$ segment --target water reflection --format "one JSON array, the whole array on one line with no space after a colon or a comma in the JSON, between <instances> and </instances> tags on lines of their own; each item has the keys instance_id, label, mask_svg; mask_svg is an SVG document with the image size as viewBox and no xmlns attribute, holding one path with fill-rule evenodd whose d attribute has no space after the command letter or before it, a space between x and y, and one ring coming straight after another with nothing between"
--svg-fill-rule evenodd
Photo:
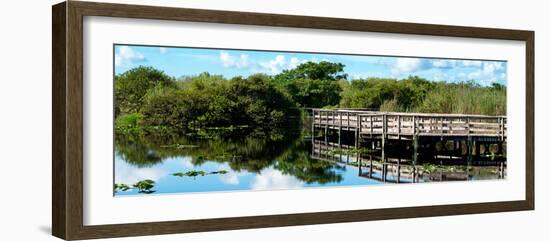
<instances>
[{"instance_id":1,"label":"water reflection","mask_svg":"<svg viewBox=\"0 0 550 241\"><path fill-rule=\"evenodd\" d=\"M502 179L506 177L506 169L505 165L494 165L503 161L497 161L489 159L479 159L475 161L476 165L462 165L467 161L463 158L453 157L448 157L444 160L440 158L418 160L415 166L412 160L403 157L404 150L384 153L387 155L381 155L380 151L375 149L357 149L349 145L319 140L313 140L312 155L314 158L331 162L341 163L358 167L358 176L386 183L407 183L430 182L482 180ZM392 152L398 156L391 156Z\"/></svg>"},{"instance_id":2,"label":"water reflection","mask_svg":"<svg viewBox=\"0 0 550 241\"><path fill-rule=\"evenodd\" d=\"M289 189L312 186L326 186L364 184L370 182L358 182L356 175L352 178L352 172L344 165L315 159L310 156L311 140L300 136L287 135L283 138L277 139L248 137L244 138L230 138L196 139L184 137L133 137L117 136L115 159L115 183L124 183L129 185L143 179L150 179L156 182L155 193L193 192L212 191ZM181 172L198 171L206 173L218 172L221 170L226 171L215 175L198 175L193 178L185 176L176 177L171 174ZM116 191L116 195L136 194L136 190Z\"/></svg>"},{"instance_id":3,"label":"water reflection","mask_svg":"<svg viewBox=\"0 0 550 241\"><path fill-rule=\"evenodd\" d=\"M390 151L382 160L380 153L373 150L354 149L351 145L332 143L329 139L305 137L303 133L296 135L283 135L276 138L260 138L249 136L243 138L221 137L206 139L172 136L129 136L117 135L115 149L115 183L130 185L143 180L154 181L154 194L247 190L268 190L359 185L372 185L386 183L408 183L461 180L497 179L505 177L505 167L490 166L440 165L437 160L421 162L414 166L410 160L398 155L392 156ZM131 195L140 194L136 189L116 190L115 195Z\"/></svg>"}]
</instances>

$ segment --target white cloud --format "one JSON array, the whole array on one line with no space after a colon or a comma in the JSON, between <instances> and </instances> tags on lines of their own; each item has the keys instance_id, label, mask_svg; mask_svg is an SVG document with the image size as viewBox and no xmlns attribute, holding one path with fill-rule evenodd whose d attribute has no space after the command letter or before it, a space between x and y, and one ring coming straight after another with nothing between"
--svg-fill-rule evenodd
<instances>
[{"instance_id":1,"label":"white cloud","mask_svg":"<svg viewBox=\"0 0 550 241\"><path fill-rule=\"evenodd\" d=\"M349 75L352 80L355 79L359 79L376 78L383 78L388 76L384 73L380 72L366 72L364 73L350 73Z\"/></svg>"},{"instance_id":2,"label":"white cloud","mask_svg":"<svg viewBox=\"0 0 550 241\"><path fill-rule=\"evenodd\" d=\"M307 60L296 57L291 57L283 55L277 55L272 59L261 61L256 60L251 58L245 54L236 55L232 55L228 52L224 51L220 51L219 60L225 68L237 68L241 69L248 68L253 72L258 72L272 74L277 74L283 71L283 70L295 68L299 65L305 63L309 61L316 62L320 61L316 59Z\"/></svg>"},{"instance_id":3,"label":"white cloud","mask_svg":"<svg viewBox=\"0 0 550 241\"><path fill-rule=\"evenodd\" d=\"M432 67L437 68L453 68L457 66L457 61L455 60L432 60L431 63Z\"/></svg>"},{"instance_id":4,"label":"white cloud","mask_svg":"<svg viewBox=\"0 0 550 241\"><path fill-rule=\"evenodd\" d=\"M122 46L118 48L118 53L115 54L115 65L118 66L124 66L139 62L145 61L145 59L144 55L134 50L128 46Z\"/></svg>"},{"instance_id":5,"label":"white cloud","mask_svg":"<svg viewBox=\"0 0 550 241\"><path fill-rule=\"evenodd\" d=\"M181 166L182 166L189 169L192 169L196 166L192 163L192 159L193 158L185 156L187 157L181 158L180 162Z\"/></svg>"},{"instance_id":6,"label":"white cloud","mask_svg":"<svg viewBox=\"0 0 550 241\"><path fill-rule=\"evenodd\" d=\"M264 62L260 62L259 65L260 65L262 69L266 70L274 74L281 72L285 67L287 65L285 56L283 55L277 55L275 58L275 59Z\"/></svg>"},{"instance_id":7,"label":"white cloud","mask_svg":"<svg viewBox=\"0 0 550 241\"><path fill-rule=\"evenodd\" d=\"M241 182L239 180L239 176L237 173L233 172L229 172L223 175L220 175L220 180L225 184L233 185L237 185Z\"/></svg>"},{"instance_id":8,"label":"white cloud","mask_svg":"<svg viewBox=\"0 0 550 241\"><path fill-rule=\"evenodd\" d=\"M303 182L300 181L294 177L289 175L285 175L281 172L270 167L262 170L261 174L257 175L254 180L252 184L252 190L265 190L286 189L293 189L298 188L303 186Z\"/></svg>"},{"instance_id":9,"label":"white cloud","mask_svg":"<svg viewBox=\"0 0 550 241\"><path fill-rule=\"evenodd\" d=\"M168 51L168 49L164 47L160 47L159 50L160 53L163 54L167 53Z\"/></svg>"},{"instance_id":10,"label":"white cloud","mask_svg":"<svg viewBox=\"0 0 550 241\"><path fill-rule=\"evenodd\" d=\"M295 68L302 63L306 62L305 61L301 61L296 57L292 57L290 61L289 66L288 66L290 69Z\"/></svg>"},{"instance_id":11,"label":"white cloud","mask_svg":"<svg viewBox=\"0 0 550 241\"><path fill-rule=\"evenodd\" d=\"M246 68L250 66L249 56L245 54L241 54L237 57L231 55L227 52L221 50L219 58L225 68Z\"/></svg>"},{"instance_id":12,"label":"white cloud","mask_svg":"<svg viewBox=\"0 0 550 241\"><path fill-rule=\"evenodd\" d=\"M154 166L152 167L137 167L130 164L119 158L115 158L115 183L131 185L141 180L150 179L156 182L163 177L169 174L168 170Z\"/></svg>"},{"instance_id":13,"label":"white cloud","mask_svg":"<svg viewBox=\"0 0 550 241\"><path fill-rule=\"evenodd\" d=\"M219 180L225 184L232 185L238 185L240 182L239 177L245 175L244 173L233 171L227 163L221 163L223 164L219 164L218 163L217 170L224 170L229 171L225 174L219 175Z\"/></svg>"},{"instance_id":14,"label":"white cloud","mask_svg":"<svg viewBox=\"0 0 550 241\"><path fill-rule=\"evenodd\" d=\"M277 74L283 71L284 70L295 68L299 65L308 62L307 60L296 58L298 57L292 57L288 60L284 55L276 55L275 58L267 61L259 62L259 72L266 72L272 74ZM318 60L312 59L313 60L308 60L310 61L315 62L319 62Z\"/></svg>"},{"instance_id":15,"label":"white cloud","mask_svg":"<svg viewBox=\"0 0 550 241\"><path fill-rule=\"evenodd\" d=\"M463 60L462 63L463 66L470 67L481 67L482 63L482 61L465 60Z\"/></svg>"},{"instance_id":16,"label":"white cloud","mask_svg":"<svg viewBox=\"0 0 550 241\"><path fill-rule=\"evenodd\" d=\"M392 67L391 66L391 71L394 76L398 76L404 73L409 74L413 72L421 69L423 65L422 60L423 59L415 58L397 58Z\"/></svg>"},{"instance_id":17,"label":"white cloud","mask_svg":"<svg viewBox=\"0 0 550 241\"><path fill-rule=\"evenodd\" d=\"M483 85L489 85L493 83L497 82L506 78L506 73L504 73L505 69L503 63L499 62L483 62L481 67L479 70L472 72L468 74L468 79L473 80Z\"/></svg>"}]
</instances>

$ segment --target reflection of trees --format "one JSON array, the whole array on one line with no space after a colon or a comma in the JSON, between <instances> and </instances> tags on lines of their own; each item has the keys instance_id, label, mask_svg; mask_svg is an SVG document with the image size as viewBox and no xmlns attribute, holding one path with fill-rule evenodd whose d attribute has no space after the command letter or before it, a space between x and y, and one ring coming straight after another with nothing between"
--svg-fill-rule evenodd
<instances>
[{"instance_id":1,"label":"reflection of trees","mask_svg":"<svg viewBox=\"0 0 550 241\"><path fill-rule=\"evenodd\" d=\"M190 156L193 165L199 166L209 161L227 164L233 171L244 171L259 173L266 168L272 166L285 174L293 176L307 183L322 183L339 182L343 177L335 171L343 168L335 164L310 158L310 152L309 141L305 141L301 135L286 133L275 133L270 137L257 137L251 134L244 137L218 137L210 139L200 139L177 136L148 136L134 137L117 135L116 142L116 152L127 162L138 167L148 167L160 162L165 159L186 156Z\"/></svg>"},{"instance_id":2,"label":"reflection of trees","mask_svg":"<svg viewBox=\"0 0 550 241\"><path fill-rule=\"evenodd\" d=\"M307 183L318 183L322 184L342 181L342 176L335 171L340 170L346 167L337 165L337 164L311 158L308 150L312 149L307 145L311 142L307 142L302 139L298 139L293 143L293 147L288 149L278 159L277 163L275 164L275 168L286 174L291 175Z\"/></svg>"},{"instance_id":3,"label":"reflection of trees","mask_svg":"<svg viewBox=\"0 0 550 241\"><path fill-rule=\"evenodd\" d=\"M115 141L116 154L120 155L123 159L129 163L138 167L146 167L151 166L162 161L163 157L159 156L155 149L138 139L127 137L122 137L121 139L118 135Z\"/></svg>"},{"instance_id":4,"label":"reflection of trees","mask_svg":"<svg viewBox=\"0 0 550 241\"><path fill-rule=\"evenodd\" d=\"M238 171L244 170L252 172L257 172L273 164L276 157L289 148L291 144L296 137L291 135L283 135L283 137L274 139L268 138L260 138L251 136L243 137L218 137L211 139L200 139L184 137L170 136L148 136L134 137L117 135L116 142L116 151L120 156L129 163L139 167L144 167L153 165L165 159L183 156L191 156L193 165L200 165L208 161L213 161L223 163L227 163L233 170Z\"/></svg>"},{"instance_id":5,"label":"reflection of trees","mask_svg":"<svg viewBox=\"0 0 550 241\"><path fill-rule=\"evenodd\" d=\"M257 173L263 169L273 164L276 157L290 147L291 139L296 137L288 137L278 140L272 140L264 138L246 137L244 138L235 138L223 139L219 138L210 140L199 148L189 149L186 154L193 156L192 162L196 165L200 165L207 161L213 161L228 164L232 170L239 171L244 170Z\"/></svg>"}]
</instances>

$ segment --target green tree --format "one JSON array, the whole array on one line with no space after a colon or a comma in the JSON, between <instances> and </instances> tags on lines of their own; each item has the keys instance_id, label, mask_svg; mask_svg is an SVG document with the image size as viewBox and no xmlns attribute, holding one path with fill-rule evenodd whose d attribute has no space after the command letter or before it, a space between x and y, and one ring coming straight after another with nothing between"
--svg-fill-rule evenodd
<instances>
[{"instance_id":1,"label":"green tree","mask_svg":"<svg viewBox=\"0 0 550 241\"><path fill-rule=\"evenodd\" d=\"M266 130L285 126L291 118L299 116L299 112L296 108L296 106L289 96L280 90L270 81L270 77L262 74L255 74L246 78L238 77L231 79L229 88L228 97L233 103L234 111L232 118L235 122L246 125L251 125Z\"/></svg>"},{"instance_id":2,"label":"green tree","mask_svg":"<svg viewBox=\"0 0 550 241\"><path fill-rule=\"evenodd\" d=\"M295 69L285 70L273 78L275 82L289 93L294 101L301 107L312 107L316 108L328 106L333 106L338 104L340 100L340 93L342 90L337 81L347 78L347 74L343 73L345 65L338 63L333 63L325 61L317 62L308 62L298 65Z\"/></svg>"},{"instance_id":3,"label":"green tree","mask_svg":"<svg viewBox=\"0 0 550 241\"><path fill-rule=\"evenodd\" d=\"M303 63L294 68L295 69L285 70L281 73L275 76L274 78L277 83L284 84L299 79L327 80L335 80L346 79L347 75L344 71L345 64L338 63L334 63L325 61L317 62L319 63L308 61L310 62Z\"/></svg>"},{"instance_id":4,"label":"green tree","mask_svg":"<svg viewBox=\"0 0 550 241\"><path fill-rule=\"evenodd\" d=\"M340 93L342 90L338 82L333 80L317 79L297 79L292 82L288 83L285 87L287 92L292 96L293 100L297 102L300 106L305 107L319 108L327 106L333 106L338 104L340 100Z\"/></svg>"},{"instance_id":5,"label":"green tree","mask_svg":"<svg viewBox=\"0 0 550 241\"><path fill-rule=\"evenodd\" d=\"M196 127L196 120L206 112L208 104L207 96L204 96L199 93L191 91L160 87L155 87L148 92L145 97L141 112L143 115L143 119L142 123L147 127L152 127L158 129L165 129L169 131L182 132L187 132L190 127Z\"/></svg>"},{"instance_id":6,"label":"green tree","mask_svg":"<svg viewBox=\"0 0 550 241\"><path fill-rule=\"evenodd\" d=\"M139 66L123 73L115 76L114 84L115 96L115 115L137 112L143 103L143 98L149 89L157 85L166 86L174 86L174 79L163 72L152 67Z\"/></svg>"}]
</instances>

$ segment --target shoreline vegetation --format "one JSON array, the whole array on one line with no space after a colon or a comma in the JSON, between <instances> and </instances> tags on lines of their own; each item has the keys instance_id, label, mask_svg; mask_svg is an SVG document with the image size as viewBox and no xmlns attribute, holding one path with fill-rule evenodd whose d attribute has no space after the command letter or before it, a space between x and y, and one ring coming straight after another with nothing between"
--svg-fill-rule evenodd
<instances>
[{"instance_id":1,"label":"shoreline vegetation","mask_svg":"<svg viewBox=\"0 0 550 241\"><path fill-rule=\"evenodd\" d=\"M312 138L319 138L312 131L308 108L341 108L370 109L391 112L448 113L494 115L506 115L506 86L498 84L482 86L473 81L456 83L436 82L413 76L402 79L377 78L349 79L343 64L323 61L302 63L293 69L285 70L278 75L255 74L230 78L205 72L198 75L175 78L154 67L140 66L115 76L115 154L134 168L156 168L169 158L189 157L191 166L170 171L167 180L148 179L115 183L113 188L115 195L164 193L167 189L166 182L189 181L199 184L216 176L221 177L241 173L260 176L267 169L289 176L306 185L321 185L344 182L348 166L311 158ZM417 168L428 179L437 172L457 172L474 171L461 166L443 166L434 161L428 161ZM339 149L326 152L325 155L377 155L377 151L363 147L356 149ZM493 170L486 173L479 172L478 177L495 175ZM352 161L349 165L358 168L360 164ZM207 163L214 163L217 167L208 167ZM386 164L383 160L374 164ZM355 181L351 177L350 186Z\"/></svg>"},{"instance_id":2,"label":"shoreline vegetation","mask_svg":"<svg viewBox=\"0 0 550 241\"><path fill-rule=\"evenodd\" d=\"M506 115L506 86L495 83L489 86L482 86L473 81L455 83L430 81L416 76L410 76L404 79L375 78L355 79L348 80L343 64L323 61L302 63L293 69L286 70L276 75L253 74L245 78L240 76L230 78L205 72L199 75L176 78L169 76L162 71L151 67L140 66L115 76L115 130L117 134L130 135L183 135L207 139L222 135L237 135L266 136L273 139L281 138L287 131L299 129L307 113L303 108L365 108L393 112L445 113L496 115Z\"/></svg>"}]
</instances>

